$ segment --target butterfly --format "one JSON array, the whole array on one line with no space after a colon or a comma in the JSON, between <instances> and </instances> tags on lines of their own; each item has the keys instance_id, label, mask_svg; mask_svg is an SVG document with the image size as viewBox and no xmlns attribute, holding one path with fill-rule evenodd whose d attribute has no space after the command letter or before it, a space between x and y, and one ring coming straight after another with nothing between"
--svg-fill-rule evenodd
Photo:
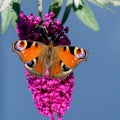
<instances>
[{"instance_id":1,"label":"butterfly","mask_svg":"<svg viewBox=\"0 0 120 120\"><path fill-rule=\"evenodd\" d=\"M69 75L77 65L83 61L86 61L88 56L88 52L84 49L78 47L72 46L67 46L61 45L57 46L53 46L52 42L51 41L49 45L46 45L40 42L37 42L25 40L19 40L12 43L12 51L17 53L21 60L24 64L25 68L27 69L30 74L36 76L41 77L45 76L46 70L48 70L50 75L50 78L59 78L63 79Z\"/></svg>"}]
</instances>

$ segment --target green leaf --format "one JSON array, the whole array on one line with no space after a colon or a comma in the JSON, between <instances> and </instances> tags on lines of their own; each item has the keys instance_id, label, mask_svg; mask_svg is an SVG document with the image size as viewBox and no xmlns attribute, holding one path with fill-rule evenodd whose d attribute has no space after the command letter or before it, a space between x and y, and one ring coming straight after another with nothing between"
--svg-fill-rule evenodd
<instances>
[{"instance_id":1,"label":"green leaf","mask_svg":"<svg viewBox=\"0 0 120 120\"><path fill-rule=\"evenodd\" d=\"M95 0L90 0L88 1L99 7L111 12L115 13L115 11L101 3Z\"/></svg>"},{"instance_id":2,"label":"green leaf","mask_svg":"<svg viewBox=\"0 0 120 120\"><path fill-rule=\"evenodd\" d=\"M94 15L92 11L84 1L83 4L84 5L79 5L79 6L77 9L74 5L73 8L75 12L75 13L80 20L86 25L90 28L96 31L99 31L99 26Z\"/></svg>"},{"instance_id":3,"label":"green leaf","mask_svg":"<svg viewBox=\"0 0 120 120\"><path fill-rule=\"evenodd\" d=\"M55 13L56 17L57 17L61 9L63 2L63 0L52 0L49 10L49 11L53 11Z\"/></svg>"},{"instance_id":4,"label":"green leaf","mask_svg":"<svg viewBox=\"0 0 120 120\"><path fill-rule=\"evenodd\" d=\"M12 23L14 27L16 27L18 20L18 18L20 10L20 1L18 0L12 0L12 14L11 12L12 17L11 20L12 18Z\"/></svg>"},{"instance_id":5,"label":"green leaf","mask_svg":"<svg viewBox=\"0 0 120 120\"><path fill-rule=\"evenodd\" d=\"M11 19L11 9L12 9L10 5L1 13L2 21L2 26L1 24L2 28L2 33L4 33L8 27L9 24Z\"/></svg>"},{"instance_id":6,"label":"green leaf","mask_svg":"<svg viewBox=\"0 0 120 120\"><path fill-rule=\"evenodd\" d=\"M88 0L91 1L96 2L96 3L104 5L111 5L116 6L120 6L120 0L100 0L102 1L98 0L100 1L96 0Z\"/></svg>"},{"instance_id":7,"label":"green leaf","mask_svg":"<svg viewBox=\"0 0 120 120\"><path fill-rule=\"evenodd\" d=\"M10 4L11 0L0 0L0 13L2 13Z\"/></svg>"},{"instance_id":8,"label":"green leaf","mask_svg":"<svg viewBox=\"0 0 120 120\"><path fill-rule=\"evenodd\" d=\"M62 18L62 23L63 25L66 21L70 13L71 7L72 9L73 0L67 0L66 6L64 14Z\"/></svg>"},{"instance_id":9,"label":"green leaf","mask_svg":"<svg viewBox=\"0 0 120 120\"><path fill-rule=\"evenodd\" d=\"M74 0L74 4L77 9L79 6L79 5L83 5L83 0Z\"/></svg>"}]
</instances>

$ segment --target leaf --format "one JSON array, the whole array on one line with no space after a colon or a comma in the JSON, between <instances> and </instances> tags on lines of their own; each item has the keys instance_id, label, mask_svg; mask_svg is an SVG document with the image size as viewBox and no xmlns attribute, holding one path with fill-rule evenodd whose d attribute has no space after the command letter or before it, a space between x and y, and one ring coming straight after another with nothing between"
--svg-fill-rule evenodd
<instances>
[{"instance_id":1,"label":"leaf","mask_svg":"<svg viewBox=\"0 0 120 120\"><path fill-rule=\"evenodd\" d=\"M98 2L97 0L89 0L89 2L90 2L97 6L106 10L114 13L115 11L101 3L102 2Z\"/></svg>"},{"instance_id":2,"label":"leaf","mask_svg":"<svg viewBox=\"0 0 120 120\"><path fill-rule=\"evenodd\" d=\"M71 7L72 9L73 0L67 0L66 6L64 14L62 18L62 23L63 25L66 21L70 13Z\"/></svg>"},{"instance_id":3,"label":"leaf","mask_svg":"<svg viewBox=\"0 0 120 120\"><path fill-rule=\"evenodd\" d=\"M74 0L74 4L77 9L79 6L79 5L83 5L83 4L82 0Z\"/></svg>"},{"instance_id":4,"label":"leaf","mask_svg":"<svg viewBox=\"0 0 120 120\"><path fill-rule=\"evenodd\" d=\"M10 5L1 13L2 21L2 33L4 33L8 27L9 24L11 19L11 6Z\"/></svg>"},{"instance_id":5,"label":"leaf","mask_svg":"<svg viewBox=\"0 0 120 120\"><path fill-rule=\"evenodd\" d=\"M0 0L0 13L4 11L9 5L11 1L12 0Z\"/></svg>"},{"instance_id":6,"label":"leaf","mask_svg":"<svg viewBox=\"0 0 120 120\"><path fill-rule=\"evenodd\" d=\"M11 0L13 1L12 6L12 14L11 12L12 17L11 20L12 18L12 23L14 27L15 28L17 24L18 20L18 18L20 10L20 1L18 0Z\"/></svg>"},{"instance_id":7,"label":"leaf","mask_svg":"<svg viewBox=\"0 0 120 120\"><path fill-rule=\"evenodd\" d=\"M57 17L61 9L62 3L63 5L63 0L52 0L49 10L49 11L53 11L55 13L56 17Z\"/></svg>"},{"instance_id":8,"label":"leaf","mask_svg":"<svg viewBox=\"0 0 120 120\"><path fill-rule=\"evenodd\" d=\"M99 3L103 5L106 5L106 4L113 5L113 6L120 6L120 0L92 0L92 1L95 1L96 3ZM90 0L91 1L91 0Z\"/></svg>"},{"instance_id":9,"label":"leaf","mask_svg":"<svg viewBox=\"0 0 120 120\"><path fill-rule=\"evenodd\" d=\"M94 15L92 11L84 1L83 4L84 5L79 5L79 6L77 9L74 5L73 8L75 12L75 13L80 20L86 25L90 28L96 31L99 31L99 26Z\"/></svg>"},{"instance_id":10,"label":"leaf","mask_svg":"<svg viewBox=\"0 0 120 120\"><path fill-rule=\"evenodd\" d=\"M18 15L20 11L20 0L12 0L11 2L4 11L3 10L1 14L2 20L2 33L4 33L8 27L11 19L14 27L15 27L18 21Z\"/></svg>"},{"instance_id":11,"label":"leaf","mask_svg":"<svg viewBox=\"0 0 120 120\"><path fill-rule=\"evenodd\" d=\"M120 0L115 0L117 1L110 0L112 1L108 1L108 4L115 6L120 6Z\"/></svg>"}]
</instances>

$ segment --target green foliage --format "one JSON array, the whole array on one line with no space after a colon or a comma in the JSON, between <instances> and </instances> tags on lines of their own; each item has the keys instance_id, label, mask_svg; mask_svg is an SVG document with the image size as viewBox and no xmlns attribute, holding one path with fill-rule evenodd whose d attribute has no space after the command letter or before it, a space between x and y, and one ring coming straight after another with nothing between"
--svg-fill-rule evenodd
<instances>
[{"instance_id":1,"label":"green foliage","mask_svg":"<svg viewBox=\"0 0 120 120\"><path fill-rule=\"evenodd\" d=\"M1 32L4 33L7 29L9 25L11 20L12 20L13 26L15 27L18 21L18 15L20 11L20 4L19 0L14 0L10 1L10 2L6 7L5 5L5 9L4 7L2 12L1 10L1 16L2 20L1 27Z\"/></svg>"},{"instance_id":2,"label":"green foliage","mask_svg":"<svg viewBox=\"0 0 120 120\"><path fill-rule=\"evenodd\" d=\"M1 25L2 29L2 33L4 33L6 30L10 22L11 18L11 13L10 15L11 10L11 6L8 6L1 14L2 20L2 24Z\"/></svg>"},{"instance_id":3,"label":"green foliage","mask_svg":"<svg viewBox=\"0 0 120 120\"><path fill-rule=\"evenodd\" d=\"M90 28L96 31L100 30L99 29L99 26L94 15L92 11L85 2L82 2L81 6L80 3L78 7L77 7L74 5L73 4L74 11L78 18L86 25Z\"/></svg>"},{"instance_id":4,"label":"green foliage","mask_svg":"<svg viewBox=\"0 0 120 120\"><path fill-rule=\"evenodd\" d=\"M62 23L63 25L66 21L70 13L71 7L72 9L73 0L67 0L66 5L66 6L62 19Z\"/></svg>"},{"instance_id":5,"label":"green foliage","mask_svg":"<svg viewBox=\"0 0 120 120\"><path fill-rule=\"evenodd\" d=\"M11 18L13 26L16 27L18 20L18 18L20 10L20 4L19 0L12 0L12 5L13 3L12 8L11 15L12 17Z\"/></svg>"},{"instance_id":6,"label":"green foliage","mask_svg":"<svg viewBox=\"0 0 120 120\"><path fill-rule=\"evenodd\" d=\"M50 5L49 11L54 11L54 12L56 16L57 17L61 9L63 2L63 0L52 0L51 4Z\"/></svg>"},{"instance_id":7,"label":"green foliage","mask_svg":"<svg viewBox=\"0 0 120 120\"><path fill-rule=\"evenodd\" d=\"M90 2L99 7L111 12L115 12L115 11L106 6L106 5L96 1L97 0L90 0Z\"/></svg>"},{"instance_id":8,"label":"green foliage","mask_svg":"<svg viewBox=\"0 0 120 120\"><path fill-rule=\"evenodd\" d=\"M69 15L71 11L72 8L78 18L80 20L87 26L92 29L92 30L97 31L99 30L99 26L96 19L94 14L90 8L89 7L87 3L85 2L89 2L84 0L65 0L67 1L59 0L51 0L50 7L49 6L49 11L53 11L55 13L56 17L58 16L63 5L63 3L67 3L66 4L63 14L63 17L61 19L63 25L66 22L69 17ZM1 26L1 30L3 34L7 29L10 23L11 20L13 25L15 28L18 21L18 17L20 10L20 0L0 0L0 12L2 20ZM106 10L111 11L109 12L114 12L113 10L106 6L106 4L108 5L119 6L120 4L120 2L118 3L112 1L109 3L106 2L108 1L103 2L96 0L90 0L88 1L95 5ZM41 11L39 11L39 7L38 10L42 15L42 8L41 6ZM38 0L40 4L41 2L42 4L42 0ZM44 6L43 7L44 9Z\"/></svg>"}]
</instances>

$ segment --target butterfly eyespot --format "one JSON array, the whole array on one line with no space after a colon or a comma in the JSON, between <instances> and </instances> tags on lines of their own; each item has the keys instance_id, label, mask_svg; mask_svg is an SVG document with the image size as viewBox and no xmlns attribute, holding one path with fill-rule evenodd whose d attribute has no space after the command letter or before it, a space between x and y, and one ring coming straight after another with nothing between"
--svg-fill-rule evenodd
<instances>
[{"instance_id":1,"label":"butterfly eyespot","mask_svg":"<svg viewBox=\"0 0 120 120\"><path fill-rule=\"evenodd\" d=\"M62 70L65 72L69 71L71 69L69 68L64 64L62 62Z\"/></svg>"},{"instance_id":2,"label":"butterfly eyespot","mask_svg":"<svg viewBox=\"0 0 120 120\"><path fill-rule=\"evenodd\" d=\"M31 62L26 63L29 68L30 66L30 68L34 66L34 61L29 61Z\"/></svg>"},{"instance_id":3,"label":"butterfly eyespot","mask_svg":"<svg viewBox=\"0 0 120 120\"><path fill-rule=\"evenodd\" d=\"M25 67L29 69L34 67L34 66L36 63L36 59L33 60L29 62L25 63Z\"/></svg>"},{"instance_id":4,"label":"butterfly eyespot","mask_svg":"<svg viewBox=\"0 0 120 120\"><path fill-rule=\"evenodd\" d=\"M85 54L84 50L79 48L75 48L75 49L74 53L77 58L81 59L85 58Z\"/></svg>"},{"instance_id":5,"label":"butterfly eyespot","mask_svg":"<svg viewBox=\"0 0 120 120\"><path fill-rule=\"evenodd\" d=\"M15 46L15 49L20 51L24 50L27 46L27 41L19 41L15 44L14 48Z\"/></svg>"}]
</instances>

